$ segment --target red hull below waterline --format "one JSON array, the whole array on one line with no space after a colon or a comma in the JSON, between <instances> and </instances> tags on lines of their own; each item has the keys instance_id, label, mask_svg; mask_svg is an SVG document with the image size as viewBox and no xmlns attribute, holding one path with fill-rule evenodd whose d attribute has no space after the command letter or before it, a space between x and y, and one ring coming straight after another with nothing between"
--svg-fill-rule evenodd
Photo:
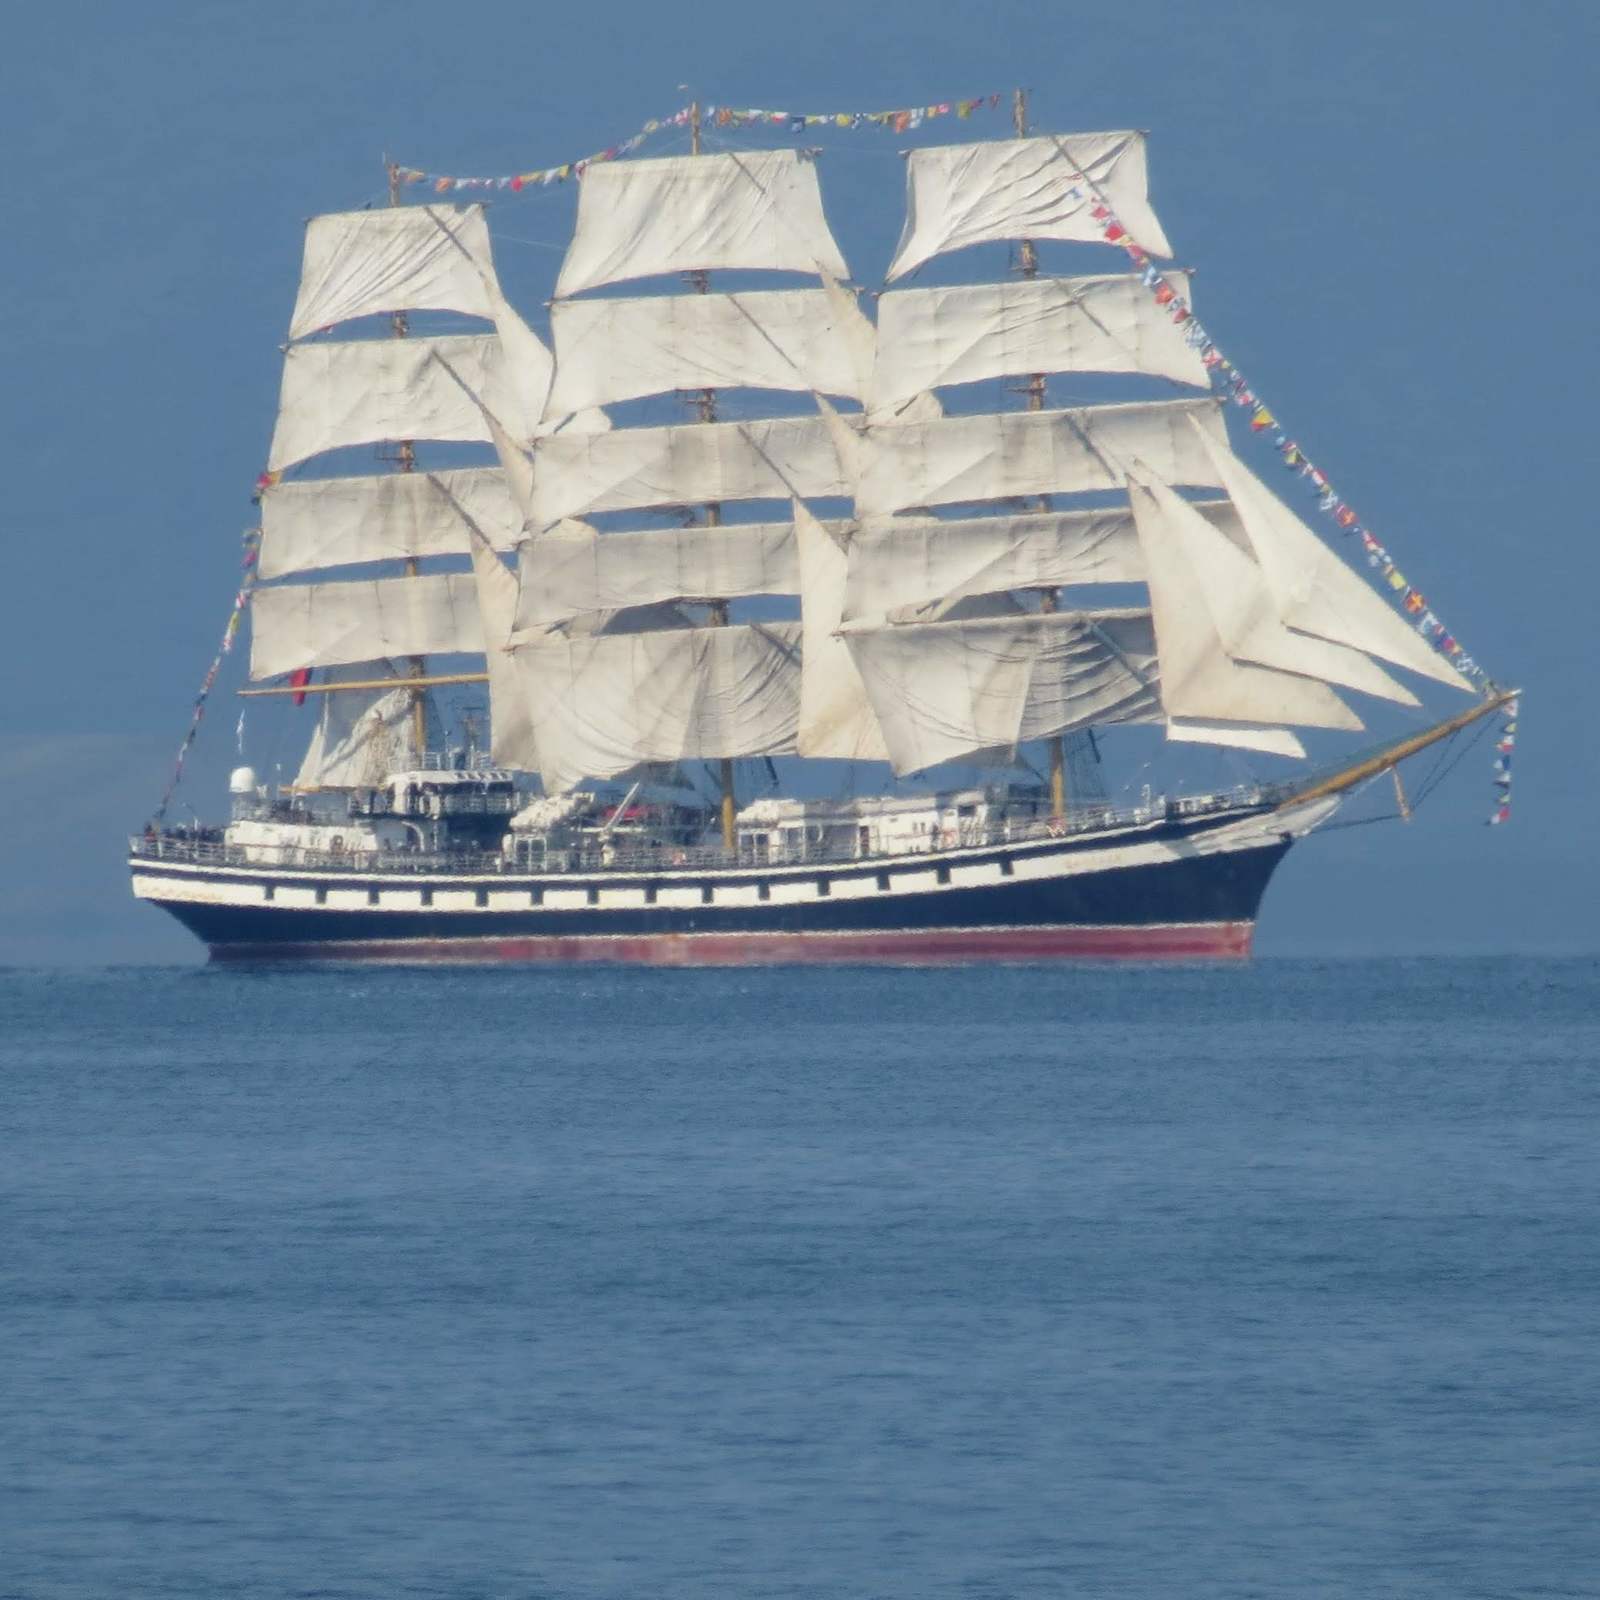
<instances>
[{"instance_id":1,"label":"red hull below waterline","mask_svg":"<svg viewBox=\"0 0 1600 1600\"><path fill-rule=\"evenodd\" d=\"M888 965L947 965L1068 960L1104 961L1241 960L1251 955L1253 921L1145 926L1075 926L873 932L680 933L610 936L480 937L219 945L212 948L213 961L383 962L401 964L620 964L671 967L724 967L823 964Z\"/></svg>"}]
</instances>

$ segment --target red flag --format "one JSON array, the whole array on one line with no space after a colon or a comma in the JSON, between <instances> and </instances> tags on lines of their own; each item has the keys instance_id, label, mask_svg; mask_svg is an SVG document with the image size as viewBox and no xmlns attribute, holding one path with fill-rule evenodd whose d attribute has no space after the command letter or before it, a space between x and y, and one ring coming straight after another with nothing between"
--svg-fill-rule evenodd
<instances>
[{"instance_id":1,"label":"red flag","mask_svg":"<svg viewBox=\"0 0 1600 1600\"><path fill-rule=\"evenodd\" d=\"M299 691L293 697L293 704L297 707L301 707L305 704L307 696L303 689L310 681L312 674L312 668L301 668L294 671L291 675L290 682L292 687Z\"/></svg>"}]
</instances>

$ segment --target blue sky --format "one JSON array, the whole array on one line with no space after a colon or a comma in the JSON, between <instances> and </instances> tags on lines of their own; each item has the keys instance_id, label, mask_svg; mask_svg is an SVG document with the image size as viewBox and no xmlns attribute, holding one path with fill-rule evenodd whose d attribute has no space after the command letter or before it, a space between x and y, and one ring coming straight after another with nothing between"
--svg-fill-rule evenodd
<instances>
[{"instance_id":1,"label":"blue sky","mask_svg":"<svg viewBox=\"0 0 1600 1600\"><path fill-rule=\"evenodd\" d=\"M252 484L265 456L304 217L379 197L384 152L431 171L497 174L569 160L614 142L682 102L681 82L713 101L806 110L872 109L1028 86L1037 123L1059 129L1149 128L1153 196L1211 329L1483 663L1526 688L1513 826L1490 831L1488 753L1476 751L1410 826L1346 828L1295 850L1269 894L1260 943L1263 953L1595 948L1600 876L1584 819L1600 773L1595 750L1591 403L1578 393L1597 347L1586 273L1596 246L1592 168L1600 10L1584 4L1215 4L1122 6L843 4L572 7L291 4L19 7L10 14L0 108L6 151L8 581L0 591L7 684L0 761L10 813L0 905L0 962L189 959L193 942L127 896L118 848L154 805L228 609ZM865 132L830 141L823 171L834 222L861 279L872 284L901 207L894 136ZM219 690L184 792L201 812L219 813L237 703ZM495 220L553 272L571 200L538 194Z\"/></svg>"}]
</instances>

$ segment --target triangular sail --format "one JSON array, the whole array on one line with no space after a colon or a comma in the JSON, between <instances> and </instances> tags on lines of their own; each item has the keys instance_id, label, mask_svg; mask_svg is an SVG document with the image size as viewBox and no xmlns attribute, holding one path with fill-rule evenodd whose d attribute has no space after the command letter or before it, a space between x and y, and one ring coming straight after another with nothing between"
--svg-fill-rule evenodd
<instances>
[{"instance_id":1,"label":"triangular sail","mask_svg":"<svg viewBox=\"0 0 1600 1600\"><path fill-rule=\"evenodd\" d=\"M886 760L888 752L861 675L845 639L839 633L843 613L851 526L821 524L798 499L793 501L794 532L798 555L803 647L797 746L799 755L859 760Z\"/></svg>"},{"instance_id":2,"label":"triangular sail","mask_svg":"<svg viewBox=\"0 0 1600 1600\"><path fill-rule=\"evenodd\" d=\"M1233 659L1296 674L1414 707L1417 699L1360 651L1288 629L1278 618L1260 568L1189 504L1163 485L1152 486L1170 537L1180 545L1197 592L1191 598L1208 613L1224 651Z\"/></svg>"},{"instance_id":3,"label":"triangular sail","mask_svg":"<svg viewBox=\"0 0 1600 1600\"><path fill-rule=\"evenodd\" d=\"M1323 681L1233 658L1222 634L1229 621L1214 614L1208 601L1213 589L1200 567L1215 551L1216 531L1163 484L1152 479L1129 478L1128 493L1145 555L1152 616L1160 661L1163 703L1169 716L1200 722L1280 724L1360 730L1363 725Z\"/></svg>"},{"instance_id":4,"label":"triangular sail","mask_svg":"<svg viewBox=\"0 0 1600 1600\"><path fill-rule=\"evenodd\" d=\"M400 687L388 690L354 690L320 694L317 725L293 783L297 790L367 788L379 786L390 772L417 764L419 756L414 737L413 691ZM388 661L367 661L329 671L326 681L361 682L394 675Z\"/></svg>"},{"instance_id":5,"label":"triangular sail","mask_svg":"<svg viewBox=\"0 0 1600 1600\"><path fill-rule=\"evenodd\" d=\"M1470 690L1471 684L1355 574L1224 446L1208 438L1205 445L1237 509L1266 583L1272 592L1281 621L1293 628L1367 653L1457 689Z\"/></svg>"}]
</instances>

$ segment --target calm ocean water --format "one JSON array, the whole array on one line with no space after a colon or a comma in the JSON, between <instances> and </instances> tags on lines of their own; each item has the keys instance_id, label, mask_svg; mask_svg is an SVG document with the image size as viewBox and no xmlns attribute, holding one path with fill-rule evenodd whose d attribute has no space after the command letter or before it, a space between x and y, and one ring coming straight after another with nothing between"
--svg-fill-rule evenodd
<instances>
[{"instance_id":1,"label":"calm ocean water","mask_svg":"<svg viewBox=\"0 0 1600 1600\"><path fill-rule=\"evenodd\" d=\"M968 972L109 971L0 974L0 1594L33 1597L1575 1596L1600 1594L1600 961L1264 962L1241 970L1006 969Z\"/></svg>"}]
</instances>

